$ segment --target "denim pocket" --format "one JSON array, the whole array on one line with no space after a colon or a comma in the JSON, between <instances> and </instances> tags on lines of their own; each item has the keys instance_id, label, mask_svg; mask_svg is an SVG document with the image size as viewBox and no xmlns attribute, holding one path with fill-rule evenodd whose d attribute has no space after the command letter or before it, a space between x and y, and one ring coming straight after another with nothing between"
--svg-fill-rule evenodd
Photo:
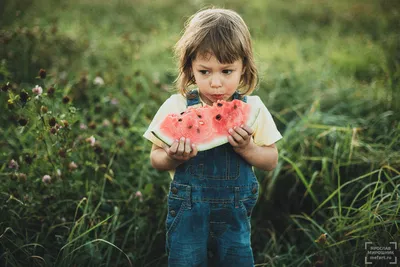
<instances>
[{"instance_id":1,"label":"denim pocket","mask_svg":"<svg viewBox=\"0 0 400 267\"><path fill-rule=\"evenodd\" d=\"M240 201L240 207L242 211L243 218L246 224L247 230L250 231L251 229L251 215L254 207L255 207L257 200L257 195L255 195L251 197Z\"/></svg>"},{"instance_id":2,"label":"denim pocket","mask_svg":"<svg viewBox=\"0 0 400 267\"><path fill-rule=\"evenodd\" d=\"M175 198L170 196L168 198L168 211L166 221L166 227L167 235L168 235L173 232L176 228L179 222L183 212L185 208L184 201L184 199Z\"/></svg>"}]
</instances>

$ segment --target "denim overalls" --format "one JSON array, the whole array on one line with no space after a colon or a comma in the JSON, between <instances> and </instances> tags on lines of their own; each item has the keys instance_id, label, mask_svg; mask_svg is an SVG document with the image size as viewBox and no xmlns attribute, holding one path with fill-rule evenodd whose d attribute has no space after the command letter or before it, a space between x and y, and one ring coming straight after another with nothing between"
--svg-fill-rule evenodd
<instances>
[{"instance_id":1,"label":"denim overalls","mask_svg":"<svg viewBox=\"0 0 400 267\"><path fill-rule=\"evenodd\" d=\"M253 267L254 263L250 237L251 230L250 221L251 212L258 198L258 182L251 166L234 151L231 145L228 143L212 149L200 152L193 158L177 167L168 196L168 212L166 222L166 246L169 267ZM195 105L200 103L198 91L191 91L192 99L187 99L187 106ZM239 99L239 94L235 93L232 98ZM242 100L246 103L246 96Z\"/></svg>"}]
</instances>

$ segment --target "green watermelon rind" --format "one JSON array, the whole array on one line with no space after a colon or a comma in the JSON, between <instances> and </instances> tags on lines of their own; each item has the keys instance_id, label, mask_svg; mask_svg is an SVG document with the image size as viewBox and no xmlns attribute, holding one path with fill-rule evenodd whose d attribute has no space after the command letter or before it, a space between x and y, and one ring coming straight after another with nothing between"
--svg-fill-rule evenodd
<instances>
[{"instance_id":1,"label":"green watermelon rind","mask_svg":"<svg viewBox=\"0 0 400 267\"><path fill-rule=\"evenodd\" d=\"M213 140L204 144L196 144L197 150L199 151L203 151L228 143L228 137L226 136L220 136L222 137L217 137ZM169 146L171 146L174 141L174 139L164 135L161 133L155 130L150 132L161 141ZM254 131L253 127L260 113L260 108L256 109L252 109L249 115L249 120L248 124Z\"/></svg>"}]
</instances>

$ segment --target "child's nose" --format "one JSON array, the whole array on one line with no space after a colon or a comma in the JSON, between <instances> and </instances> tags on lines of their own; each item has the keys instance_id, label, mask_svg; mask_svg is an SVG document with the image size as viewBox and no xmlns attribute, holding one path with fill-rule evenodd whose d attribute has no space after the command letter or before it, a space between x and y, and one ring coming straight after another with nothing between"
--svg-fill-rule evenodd
<instances>
[{"instance_id":1,"label":"child's nose","mask_svg":"<svg viewBox=\"0 0 400 267\"><path fill-rule=\"evenodd\" d=\"M217 88L222 86L221 78L217 75L213 75L211 78L211 87L213 88Z\"/></svg>"}]
</instances>

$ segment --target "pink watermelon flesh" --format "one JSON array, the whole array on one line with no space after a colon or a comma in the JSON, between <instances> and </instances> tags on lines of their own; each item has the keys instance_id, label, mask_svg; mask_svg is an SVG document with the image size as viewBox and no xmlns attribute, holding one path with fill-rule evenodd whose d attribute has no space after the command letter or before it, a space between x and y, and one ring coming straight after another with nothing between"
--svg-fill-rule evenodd
<instances>
[{"instance_id":1,"label":"pink watermelon flesh","mask_svg":"<svg viewBox=\"0 0 400 267\"><path fill-rule=\"evenodd\" d=\"M203 151L227 143L229 134L228 130L236 126L245 125L252 127L259 113L259 109L252 107L244 102L239 100L235 100L228 102L221 100L210 106L206 106L198 108L194 108L190 107L185 111L180 114L170 114L151 132L159 139L170 146L175 140L179 140L181 137L190 138L191 142L196 144L198 151Z\"/></svg>"}]
</instances>

